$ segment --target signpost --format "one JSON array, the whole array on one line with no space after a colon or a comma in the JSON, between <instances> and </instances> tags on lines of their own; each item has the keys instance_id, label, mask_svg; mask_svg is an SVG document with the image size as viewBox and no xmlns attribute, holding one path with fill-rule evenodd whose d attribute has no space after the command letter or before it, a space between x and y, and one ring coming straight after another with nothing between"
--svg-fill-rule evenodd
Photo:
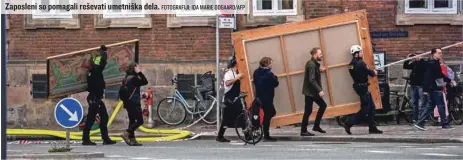
<instances>
[{"instance_id":1,"label":"signpost","mask_svg":"<svg viewBox=\"0 0 463 160\"><path fill-rule=\"evenodd\" d=\"M234 17L220 17L219 19L220 23L219 24L219 28L235 28L235 22Z\"/></svg>"},{"instance_id":2,"label":"signpost","mask_svg":"<svg viewBox=\"0 0 463 160\"><path fill-rule=\"evenodd\" d=\"M66 148L69 149L70 147L70 134L69 129L74 128L82 121L83 117L83 108L80 102L77 100L73 98L64 98L56 104L54 112L55 119L59 125L66 129Z\"/></svg>"}]
</instances>

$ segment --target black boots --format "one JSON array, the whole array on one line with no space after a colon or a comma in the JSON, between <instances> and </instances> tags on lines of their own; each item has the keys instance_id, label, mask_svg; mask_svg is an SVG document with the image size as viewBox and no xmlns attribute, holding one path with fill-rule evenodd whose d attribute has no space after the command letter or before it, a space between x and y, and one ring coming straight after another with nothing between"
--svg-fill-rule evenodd
<instances>
[{"instance_id":1,"label":"black boots","mask_svg":"<svg viewBox=\"0 0 463 160\"><path fill-rule=\"evenodd\" d=\"M380 130L376 127L370 127L369 130L369 134L381 134L384 132Z\"/></svg>"},{"instance_id":2,"label":"black boots","mask_svg":"<svg viewBox=\"0 0 463 160\"><path fill-rule=\"evenodd\" d=\"M314 126L313 129L313 131L316 131L322 133L326 133L326 131L325 131L318 126Z\"/></svg>"}]
</instances>

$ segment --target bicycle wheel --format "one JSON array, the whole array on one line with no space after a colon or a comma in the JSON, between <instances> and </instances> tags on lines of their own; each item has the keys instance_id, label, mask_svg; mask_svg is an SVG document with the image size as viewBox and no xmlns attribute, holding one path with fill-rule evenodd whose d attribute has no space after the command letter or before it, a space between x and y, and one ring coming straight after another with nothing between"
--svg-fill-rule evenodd
<instances>
[{"instance_id":1,"label":"bicycle wheel","mask_svg":"<svg viewBox=\"0 0 463 160\"><path fill-rule=\"evenodd\" d=\"M399 109L399 115L402 115L406 122L410 124L413 123L412 119L413 113L412 115L413 106L411 104L410 100L407 98L403 98L402 104L400 108Z\"/></svg>"},{"instance_id":2,"label":"bicycle wheel","mask_svg":"<svg viewBox=\"0 0 463 160\"><path fill-rule=\"evenodd\" d=\"M217 102L215 97L209 95L205 100L198 104L199 110L199 114L203 121L207 124L211 125L216 123L217 121L217 115L216 117L217 112L217 108L216 106ZM212 110L209 113L206 112L210 109ZM212 109L211 108L212 106ZM207 113L207 116L206 114Z\"/></svg>"},{"instance_id":3,"label":"bicycle wheel","mask_svg":"<svg viewBox=\"0 0 463 160\"><path fill-rule=\"evenodd\" d=\"M452 107L451 107L452 109L450 114L452 119L454 123L458 125L462 125L463 123L463 98L461 97L455 97L454 102Z\"/></svg>"},{"instance_id":4,"label":"bicycle wheel","mask_svg":"<svg viewBox=\"0 0 463 160\"><path fill-rule=\"evenodd\" d=\"M172 98L163 98L165 99L161 100L157 107L157 113L160 120L166 124L174 126L178 125L184 122L186 118L187 115L184 104L179 101L179 100Z\"/></svg>"},{"instance_id":5,"label":"bicycle wheel","mask_svg":"<svg viewBox=\"0 0 463 160\"><path fill-rule=\"evenodd\" d=\"M256 144L258 143L262 140L263 136L263 130L262 125L260 125L254 126L249 118L243 113L241 113L235 120L234 125L235 123L235 130L239 138L244 142L250 144Z\"/></svg>"}]
</instances>

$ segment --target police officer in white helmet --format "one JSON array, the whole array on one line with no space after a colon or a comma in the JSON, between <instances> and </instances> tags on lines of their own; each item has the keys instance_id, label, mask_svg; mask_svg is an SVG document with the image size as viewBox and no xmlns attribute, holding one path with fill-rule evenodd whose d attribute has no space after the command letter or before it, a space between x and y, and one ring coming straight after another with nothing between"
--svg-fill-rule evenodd
<instances>
[{"instance_id":1,"label":"police officer in white helmet","mask_svg":"<svg viewBox=\"0 0 463 160\"><path fill-rule=\"evenodd\" d=\"M369 125L369 134L382 134L383 132L379 130L376 126L374 119L374 115L375 105L373 101L370 93L368 89L369 84L368 81L368 75L373 77L377 75L377 71L368 67L363 60L363 51L361 46L357 45L353 45L350 49L350 53L353 57L353 58L349 65L349 71L352 78L354 82L353 87L356 93L360 96L361 102L361 107L360 111L347 120L344 127L346 132L351 135L350 129L352 126L361 123L361 120L364 115Z\"/></svg>"}]
</instances>

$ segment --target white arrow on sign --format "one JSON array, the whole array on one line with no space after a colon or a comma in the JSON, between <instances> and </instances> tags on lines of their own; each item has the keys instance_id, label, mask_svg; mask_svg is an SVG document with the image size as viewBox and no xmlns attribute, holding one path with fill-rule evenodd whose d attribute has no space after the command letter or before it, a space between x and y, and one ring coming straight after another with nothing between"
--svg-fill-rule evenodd
<instances>
[{"instance_id":1,"label":"white arrow on sign","mask_svg":"<svg viewBox=\"0 0 463 160\"><path fill-rule=\"evenodd\" d=\"M67 107L62 104L60 104L60 107L70 116L69 121L76 121L76 122L78 121L77 112L71 113Z\"/></svg>"}]
</instances>

